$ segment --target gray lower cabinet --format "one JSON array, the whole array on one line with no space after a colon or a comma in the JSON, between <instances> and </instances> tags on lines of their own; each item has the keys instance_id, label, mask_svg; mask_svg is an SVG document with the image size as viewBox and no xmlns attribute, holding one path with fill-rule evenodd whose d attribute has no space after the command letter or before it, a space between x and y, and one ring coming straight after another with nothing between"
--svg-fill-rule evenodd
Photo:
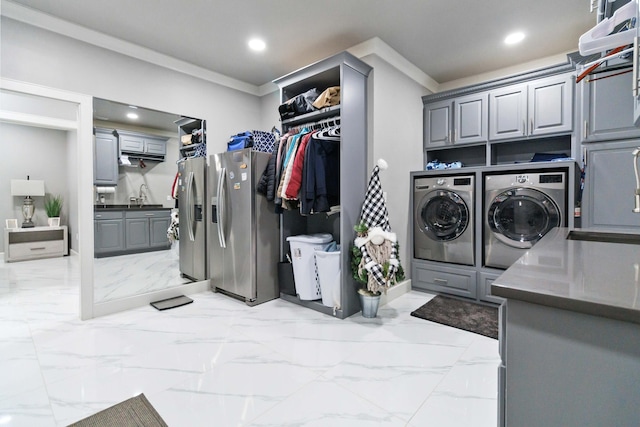
<instances>
[{"instance_id":1,"label":"gray lower cabinet","mask_svg":"<svg viewBox=\"0 0 640 427\"><path fill-rule=\"evenodd\" d=\"M144 252L155 250L169 249L171 245L166 234L170 224L170 209L161 210L134 210L102 211L95 213L94 229L95 233L95 244L94 249L96 257L108 256Z\"/></svg>"},{"instance_id":2,"label":"gray lower cabinet","mask_svg":"<svg viewBox=\"0 0 640 427\"><path fill-rule=\"evenodd\" d=\"M503 298L495 296L491 294L491 285L496 278L500 275L493 273L479 272L478 290L478 294L479 300L493 303L500 304L505 301Z\"/></svg>"},{"instance_id":3,"label":"gray lower cabinet","mask_svg":"<svg viewBox=\"0 0 640 427\"><path fill-rule=\"evenodd\" d=\"M124 232L124 211L105 212L101 211L94 213L94 255L98 256L110 253L124 251L125 247Z\"/></svg>"},{"instance_id":4,"label":"gray lower cabinet","mask_svg":"<svg viewBox=\"0 0 640 427\"><path fill-rule=\"evenodd\" d=\"M472 268L457 267L450 264L443 264L427 262L414 261L412 264L412 287L418 289L460 296L475 299L477 295L477 289L476 282L477 272Z\"/></svg>"},{"instance_id":5,"label":"gray lower cabinet","mask_svg":"<svg viewBox=\"0 0 640 427\"><path fill-rule=\"evenodd\" d=\"M118 182L118 141L111 131L99 129L96 128L94 142L94 185L103 186L115 186Z\"/></svg>"},{"instance_id":6,"label":"gray lower cabinet","mask_svg":"<svg viewBox=\"0 0 640 427\"><path fill-rule=\"evenodd\" d=\"M636 184L633 164L634 160L632 153L634 149L640 147L640 141L635 140L617 141L595 144L586 144L585 189L583 196L583 228L590 228L637 229L640 225L640 215L633 212L635 205L634 197Z\"/></svg>"}]
</instances>

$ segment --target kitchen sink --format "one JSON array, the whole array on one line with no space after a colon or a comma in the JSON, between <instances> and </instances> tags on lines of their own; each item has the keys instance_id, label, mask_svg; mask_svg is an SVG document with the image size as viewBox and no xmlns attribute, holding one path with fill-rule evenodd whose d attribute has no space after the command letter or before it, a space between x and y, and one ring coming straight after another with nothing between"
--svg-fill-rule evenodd
<instances>
[{"instance_id":1,"label":"kitchen sink","mask_svg":"<svg viewBox=\"0 0 640 427\"><path fill-rule=\"evenodd\" d=\"M616 243L631 244L636 244L640 245L640 234L634 234L610 232L579 230L573 230L568 233L567 239L570 240L590 241L597 242Z\"/></svg>"}]
</instances>

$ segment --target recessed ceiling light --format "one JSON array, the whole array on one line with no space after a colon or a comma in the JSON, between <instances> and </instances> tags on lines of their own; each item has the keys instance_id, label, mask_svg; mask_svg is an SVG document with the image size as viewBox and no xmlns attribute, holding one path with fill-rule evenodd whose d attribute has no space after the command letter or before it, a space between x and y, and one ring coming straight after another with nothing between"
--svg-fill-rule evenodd
<instances>
[{"instance_id":1,"label":"recessed ceiling light","mask_svg":"<svg viewBox=\"0 0 640 427\"><path fill-rule=\"evenodd\" d=\"M132 109L138 109L138 107L133 105L129 105L128 107Z\"/></svg>"},{"instance_id":2,"label":"recessed ceiling light","mask_svg":"<svg viewBox=\"0 0 640 427\"><path fill-rule=\"evenodd\" d=\"M257 52L264 51L266 48L266 44L263 40L256 38L252 38L254 39L249 40L248 45L250 49Z\"/></svg>"},{"instance_id":3,"label":"recessed ceiling light","mask_svg":"<svg viewBox=\"0 0 640 427\"><path fill-rule=\"evenodd\" d=\"M522 32L515 32L510 34L504 39L504 43L508 45L511 45L516 44L520 42L525 38L525 34Z\"/></svg>"},{"instance_id":4,"label":"recessed ceiling light","mask_svg":"<svg viewBox=\"0 0 640 427\"><path fill-rule=\"evenodd\" d=\"M139 116L137 114L133 113L127 113L127 117L130 119L134 119L132 120L138 119Z\"/></svg>"}]
</instances>

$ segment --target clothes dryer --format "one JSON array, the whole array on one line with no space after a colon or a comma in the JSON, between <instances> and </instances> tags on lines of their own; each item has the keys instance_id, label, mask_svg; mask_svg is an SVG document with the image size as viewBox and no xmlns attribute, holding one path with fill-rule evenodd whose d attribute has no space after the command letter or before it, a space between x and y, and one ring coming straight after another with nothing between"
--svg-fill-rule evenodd
<instances>
[{"instance_id":1,"label":"clothes dryer","mask_svg":"<svg viewBox=\"0 0 640 427\"><path fill-rule=\"evenodd\" d=\"M555 227L567 226L568 171L564 170L539 170L534 172L524 171L501 172L497 174L484 174L485 199L484 208L484 266L505 269L512 265L518 259L550 230Z\"/></svg>"},{"instance_id":2,"label":"clothes dryer","mask_svg":"<svg viewBox=\"0 0 640 427\"><path fill-rule=\"evenodd\" d=\"M474 265L475 261L474 238L474 195L475 175L444 175L420 177L415 177L413 182L414 200L413 220L414 232L414 257L419 259L467 265Z\"/></svg>"}]
</instances>

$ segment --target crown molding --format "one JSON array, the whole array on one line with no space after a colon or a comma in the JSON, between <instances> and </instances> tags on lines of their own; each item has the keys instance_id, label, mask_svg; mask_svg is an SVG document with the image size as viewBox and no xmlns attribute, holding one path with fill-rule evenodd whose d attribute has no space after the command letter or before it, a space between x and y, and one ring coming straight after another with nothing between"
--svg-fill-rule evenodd
<instances>
[{"instance_id":1,"label":"crown molding","mask_svg":"<svg viewBox=\"0 0 640 427\"><path fill-rule=\"evenodd\" d=\"M247 83L168 56L140 46L52 16L12 2L7 0L2 0L0 14L11 19L103 48L140 60L207 81L254 95L259 96L260 92L258 86Z\"/></svg>"},{"instance_id":2,"label":"crown molding","mask_svg":"<svg viewBox=\"0 0 640 427\"><path fill-rule=\"evenodd\" d=\"M439 91L439 83L425 73L378 37L374 37L370 39L346 50L360 59L369 55L376 55L395 68L425 88L434 93Z\"/></svg>"}]
</instances>

